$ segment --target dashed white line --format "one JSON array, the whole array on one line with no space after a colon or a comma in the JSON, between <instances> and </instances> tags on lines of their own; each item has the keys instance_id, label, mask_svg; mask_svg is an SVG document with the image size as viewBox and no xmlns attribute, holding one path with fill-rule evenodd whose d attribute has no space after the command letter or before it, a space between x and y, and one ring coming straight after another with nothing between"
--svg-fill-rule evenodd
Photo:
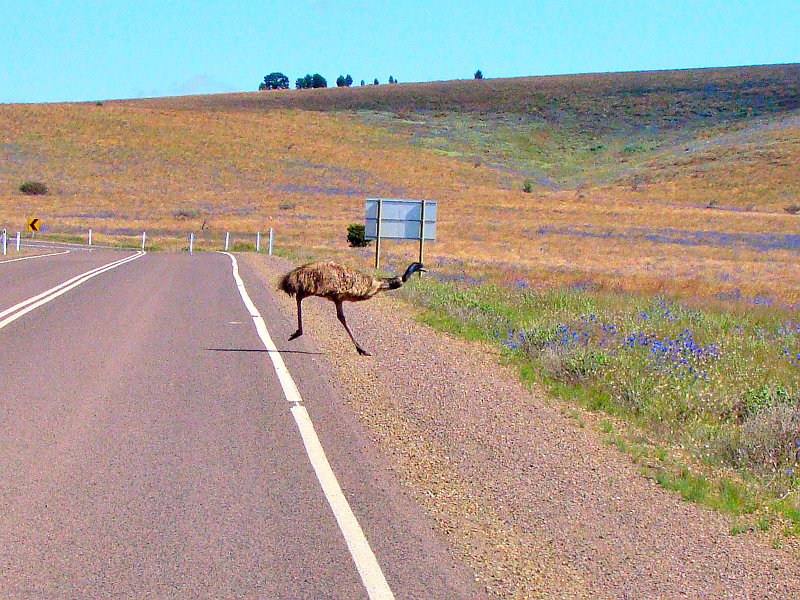
<instances>
[{"instance_id":1,"label":"dashed white line","mask_svg":"<svg viewBox=\"0 0 800 600\"><path fill-rule=\"evenodd\" d=\"M241 297L253 321L258 334L271 359L286 399L291 403L291 411L301 435L308 457L345 540L362 581L371 600L392 600L394 596L387 582L380 566L345 496L331 467L297 387L269 333L262 317L252 301L239 274L237 260L231 253L224 253L231 258L234 278Z\"/></svg>"}]
</instances>

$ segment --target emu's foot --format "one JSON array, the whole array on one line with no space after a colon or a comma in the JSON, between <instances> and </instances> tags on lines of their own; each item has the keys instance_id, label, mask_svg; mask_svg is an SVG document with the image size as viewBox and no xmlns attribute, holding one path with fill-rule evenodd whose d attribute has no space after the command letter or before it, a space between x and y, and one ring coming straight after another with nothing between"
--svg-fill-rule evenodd
<instances>
[{"instance_id":1,"label":"emu's foot","mask_svg":"<svg viewBox=\"0 0 800 600\"><path fill-rule=\"evenodd\" d=\"M363 356L372 356L372 354L360 347L358 347L356 348L359 354Z\"/></svg>"},{"instance_id":2,"label":"emu's foot","mask_svg":"<svg viewBox=\"0 0 800 600\"><path fill-rule=\"evenodd\" d=\"M303 334L302 330L299 330L294 333L288 338L288 341L291 341L299 337Z\"/></svg>"}]
</instances>

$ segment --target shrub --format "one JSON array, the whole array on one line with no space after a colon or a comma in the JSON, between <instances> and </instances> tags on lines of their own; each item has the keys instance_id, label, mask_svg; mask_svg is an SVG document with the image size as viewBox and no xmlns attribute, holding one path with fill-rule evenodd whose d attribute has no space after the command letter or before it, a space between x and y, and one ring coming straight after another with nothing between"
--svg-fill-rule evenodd
<instances>
[{"instance_id":1,"label":"shrub","mask_svg":"<svg viewBox=\"0 0 800 600\"><path fill-rule=\"evenodd\" d=\"M371 241L366 239L365 234L365 225L356 223L348 226L347 240L351 247L365 247L369 245Z\"/></svg>"},{"instance_id":2,"label":"shrub","mask_svg":"<svg viewBox=\"0 0 800 600\"><path fill-rule=\"evenodd\" d=\"M476 71L474 75L474 79L483 79L483 74L481 70L480 69Z\"/></svg>"},{"instance_id":3,"label":"shrub","mask_svg":"<svg viewBox=\"0 0 800 600\"><path fill-rule=\"evenodd\" d=\"M20 185L19 189L23 194L30 195L45 195L48 193L48 189L45 183L34 181L26 181Z\"/></svg>"},{"instance_id":4,"label":"shrub","mask_svg":"<svg viewBox=\"0 0 800 600\"><path fill-rule=\"evenodd\" d=\"M523 185L523 192L528 193L532 193L533 189L533 181L529 179L526 179Z\"/></svg>"},{"instance_id":5,"label":"shrub","mask_svg":"<svg viewBox=\"0 0 800 600\"><path fill-rule=\"evenodd\" d=\"M792 204L790 205L785 207L784 211L790 214L796 214L800 213L800 205L796 204Z\"/></svg>"},{"instance_id":6,"label":"shrub","mask_svg":"<svg viewBox=\"0 0 800 600\"><path fill-rule=\"evenodd\" d=\"M183 220L196 219L200 217L200 212L195 209L178 209L174 214L174 218L179 220Z\"/></svg>"},{"instance_id":7,"label":"shrub","mask_svg":"<svg viewBox=\"0 0 800 600\"><path fill-rule=\"evenodd\" d=\"M772 474L782 474L787 470L797 466L800 449L800 407L787 404L778 404L764 409L747 418L743 424L737 452L734 454L739 462L758 469L765 469Z\"/></svg>"}]
</instances>

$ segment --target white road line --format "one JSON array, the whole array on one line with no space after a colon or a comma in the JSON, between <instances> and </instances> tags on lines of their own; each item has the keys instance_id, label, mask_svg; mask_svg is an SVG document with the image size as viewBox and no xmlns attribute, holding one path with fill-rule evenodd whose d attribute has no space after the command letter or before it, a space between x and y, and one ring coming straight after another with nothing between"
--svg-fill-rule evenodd
<instances>
[{"instance_id":1,"label":"white road line","mask_svg":"<svg viewBox=\"0 0 800 600\"><path fill-rule=\"evenodd\" d=\"M57 291L89 275L107 268L119 262L128 260L132 257L126 257L126 258L103 265L86 272L78 275L52 288L33 297L23 301L1 312L0 313L0 318L4 317Z\"/></svg>"},{"instance_id":2,"label":"white road line","mask_svg":"<svg viewBox=\"0 0 800 600\"><path fill-rule=\"evenodd\" d=\"M21 243L22 247L37 248L68 248L81 251L91 251L100 249L104 249L124 251L131 251L137 249L134 247L125 247L106 245L101 245L95 244L89 245L85 243L50 241L30 241L24 242Z\"/></svg>"},{"instance_id":3,"label":"white road line","mask_svg":"<svg viewBox=\"0 0 800 600\"><path fill-rule=\"evenodd\" d=\"M237 260L232 254L224 252L232 260L233 274L239 292L246 307L254 322L258 334L269 354L286 398L292 404L291 411L300 432L308 457L339 526L368 595L371 600L390 600L394 597L374 554L333 472L306 408L302 404L303 400L295 383L274 343L258 310L252 301L239 274Z\"/></svg>"},{"instance_id":4,"label":"white road line","mask_svg":"<svg viewBox=\"0 0 800 600\"><path fill-rule=\"evenodd\" d=\"M0 321L0 330L22 316L62 295L68 291L105 272L137 259L144 255L144 251L139 251L135 254L93 269L64 282L48 290L0 312L0 318L7 317Z\"/></svg>"},{"instance_id":5,"label":"white road line","mask_svg":"<svg viewBox=\"0 0 800 600\"><path fill-rule=\"evenodd\" d=\"M20 261L41 258L60 255L68 254L71 250L65 250L67 251L60 252L37 255L23 257L12 259L4 260L0 261L0 264L2 264Z\"/></svg>"}]
</instances>

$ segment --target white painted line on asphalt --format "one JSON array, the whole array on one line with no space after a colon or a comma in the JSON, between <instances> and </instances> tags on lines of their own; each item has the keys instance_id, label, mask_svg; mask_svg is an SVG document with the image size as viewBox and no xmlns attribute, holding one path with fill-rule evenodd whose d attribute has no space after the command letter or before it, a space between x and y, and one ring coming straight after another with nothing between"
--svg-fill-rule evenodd
<instances>
[{"instance_id":1,"label":"white painted line on asphalt","mask_svg":"<svg viewBox=\"0 0 800 600\"><path fill-rule=\"evenodd\" d=\"M233 275L241 297L254 322L258 334L269 354L286 398L292 404L291 411L300 432L308 457L339 526L368 595L371 600L390 600L394 597L380 566L345 496L331 467L306 408L302 404L303 400L295 383L269 333L262 317L251 299L239 274L237 260L232 254L224 252L232 261Z\"/></svg>"},{"instance_id":2,"label":"white painted line on asphalt","mask_svg":"<svg viewBox=\"0 0 800 600\"><path fill-rule=\"evenodd\" d=\"M42 293L21 302L1 312L0 318L11 315L0 321L0 330L24 315L62 295L68 291L105 272L118 267L126 263L139 258L146 253L142 251L138 251L133 255L93 269L64 282Z\"/></svg>"},{"instance_id":3,"label":"white painted line on asphalt","mask_svg":"<svg viewBox=\"0 0 800 600\"><path fill-rule=\"evenodd\" d=\"M65 250L67 251L60 252L37 255L22 257L13 259L5 260L0 261L0 264L2 264L20 261L46 257L53 256L62 255L70 253L70 250Z\"/></svg>"},{"instance_id":4,"label":"white painted line on asphalt","mask_svg":"<svg viewBox=\"0 0 800 600\"><path fill-rule=\"evenodd\" d=\"M4 317L55 292L93 273L106 269L120 261L118 261L97 267L91 270L76 276L48 290L28 299L0 312L0 318ZM126 261L132 257L126 257L125 259L121 259L122 261Z\"/></svg>"},{"instance_id":5,"label":"white painted line on asphalt","mask_svg":"<svg viewBox=\"0 0 800 600\"><path fill-rule=\"evenodd\" d=\"M138 246L132 247L124 247L108 245L99 245L95 244L89 245L85 243L38 240L22 240L22 247L39 248L68 248L76 250L92 251L96 249L103 249L125 251L137 250Z\"/></svg>"}]
</instances>

